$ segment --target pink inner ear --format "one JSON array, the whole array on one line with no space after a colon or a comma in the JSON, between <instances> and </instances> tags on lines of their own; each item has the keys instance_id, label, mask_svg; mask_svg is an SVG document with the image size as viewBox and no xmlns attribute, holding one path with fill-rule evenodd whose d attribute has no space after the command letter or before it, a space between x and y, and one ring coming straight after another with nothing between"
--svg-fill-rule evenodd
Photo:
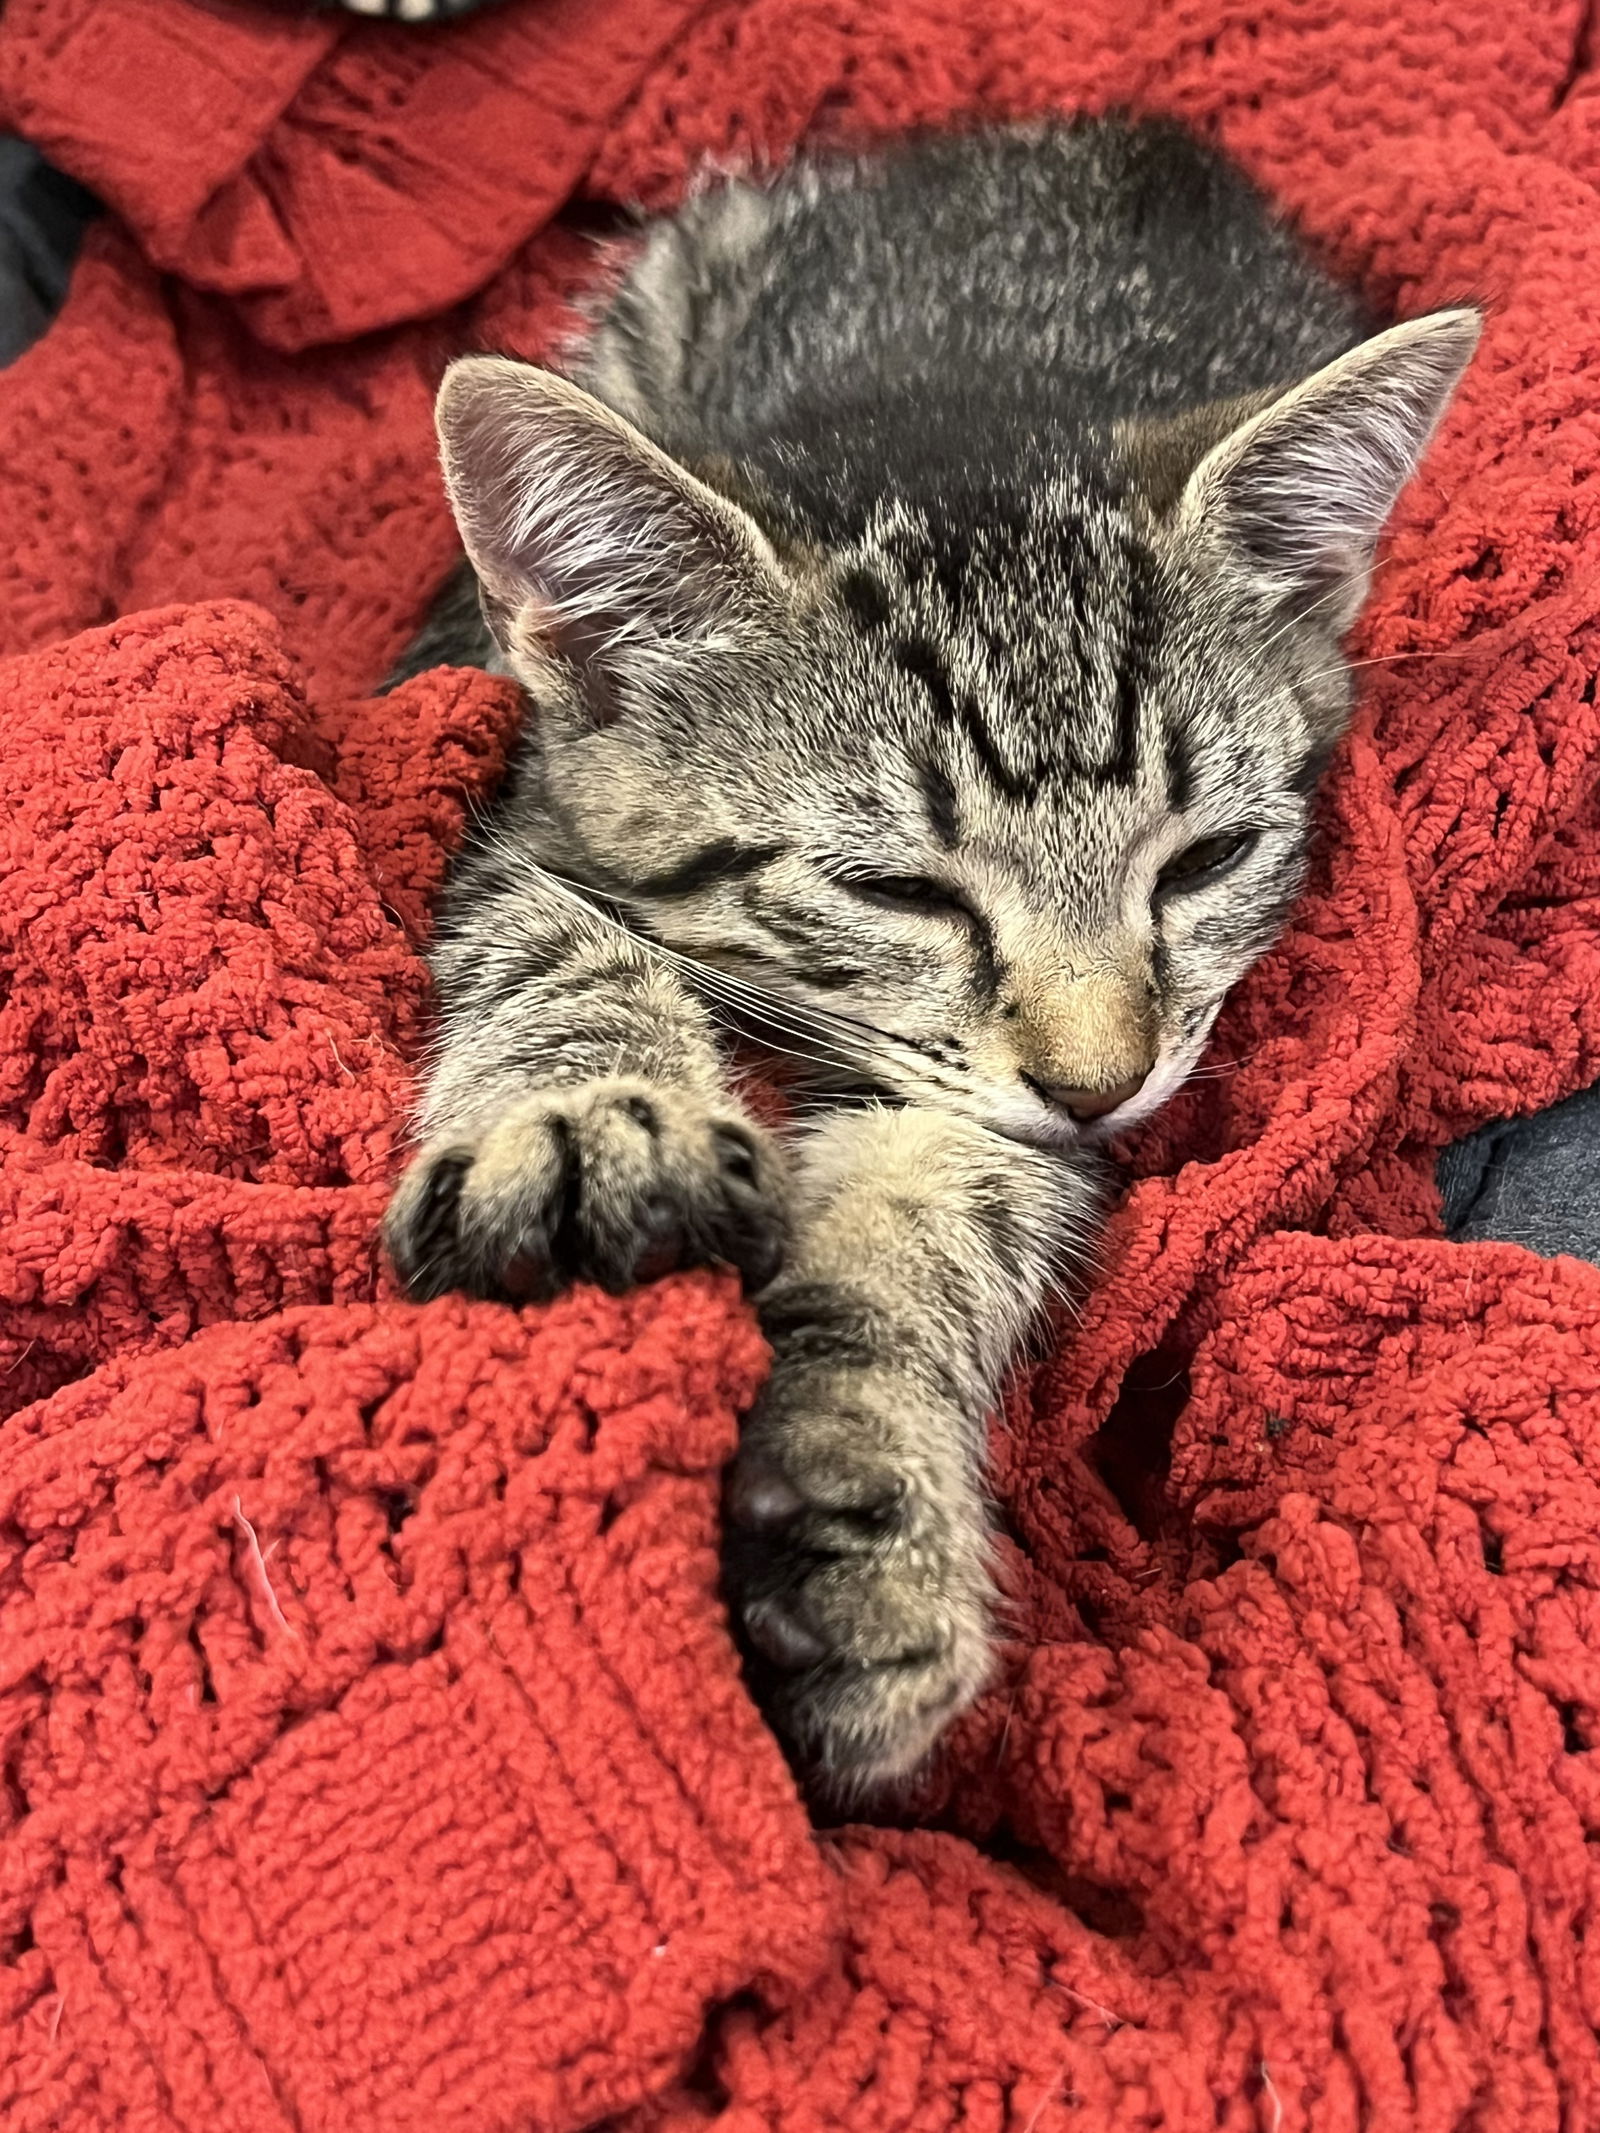
<instances>
[{"instance_id":1,"label":"pink inner ear","mask_svg":"<svg viewBox=\"0 0 1600 2133\"><path fill-rule=\"evenodd\" d=\"M586 723L597 731L615 724L626 708L620 660L612 655L620 641L619 627L605 628L601 617L565 617L535 594L494 633L515 668L529 683L553 656L570 668L577 679Z\"/></svg>"},{"instance_id":2,"label":"pink inner ear","mask_svg":"<svg viewBox=\"0 0 1600 2133\"><path fill-rule=\"evenodd\" d=\"M604 412L593 402L591 419L574 422L571 402L588 400L564 382L528 366L492 357L458 363L447 375L439 397L437 419L447 490L469 556L492 596L513 612L550 589L539 566L542 554L583 539L582 523L562 500L582 481L585 457L601 460L609 440Z\"/></svg>"}]
</instances>

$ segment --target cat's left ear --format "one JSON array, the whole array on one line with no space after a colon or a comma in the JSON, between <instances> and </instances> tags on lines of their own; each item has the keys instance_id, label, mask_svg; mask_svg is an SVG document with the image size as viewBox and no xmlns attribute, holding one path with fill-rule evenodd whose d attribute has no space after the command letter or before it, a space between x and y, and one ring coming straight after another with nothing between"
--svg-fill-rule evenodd
<instances>
[{"instance_id":1,"label":"cat's left ear","mask_svg":"<svg viewBox=\"0 0 1600 2133\"><path fill-rule=\"evenodd\" d=\"M445 375L435 409L447 490L468 555L481 582L489 622L513 670L536 691L548 685L552 661L592 723L607 724L626 703L629 685L652 662L727 638L770 613L784 582L770 546L754 521L586 392L552 373L503 357L459 359Z\"/></svg>"},{"instance_id":2,"label":"cat's left ear","mask_svg":"<svg viewBox=\"0 0 1600 2133\"><path fill-rule=\"evenodd\" d=\"M1477 345L1482 321L1475 310L1463 308L1429 315L1377 335L1250 416L1204 454L1181 492L1172 521L1271 599L1337 637L1350 627L1365 597L1375 545L1402 489L1412 475Z\"/></svg>"}]
</instances>

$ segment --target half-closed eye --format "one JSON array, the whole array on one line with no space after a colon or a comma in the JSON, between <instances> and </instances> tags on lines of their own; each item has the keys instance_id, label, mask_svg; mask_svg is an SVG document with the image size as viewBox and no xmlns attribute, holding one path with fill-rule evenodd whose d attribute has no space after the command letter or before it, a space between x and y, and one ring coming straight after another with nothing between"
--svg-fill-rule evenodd
<instances>
[{"instance_id":1,"label":"half-closed eye","mask_svg":"<svg viewBox=\"0 0 1600 2133\"><path fill-rule=\"evenodd\" d=\"M900 909L932 917L953 918L967 923L974 917L971 908L959 892L929 877L886 875L850 875L841 878L841 886L865 901L882 907Z\"/></svg>"},{"instance_id":2,"label":"half-closed eye","mask_svg":"<svg viewBox=\"0 0 1600 2133\"><path fill-rule=\"evenodd\" d=\"M1180 895L1214 884L1239 865L1258 844L1260 832L1252 827L1200 839L1166 863L1157 878L1156 893L1159 898Z\"/></svg>"}]
</instances>

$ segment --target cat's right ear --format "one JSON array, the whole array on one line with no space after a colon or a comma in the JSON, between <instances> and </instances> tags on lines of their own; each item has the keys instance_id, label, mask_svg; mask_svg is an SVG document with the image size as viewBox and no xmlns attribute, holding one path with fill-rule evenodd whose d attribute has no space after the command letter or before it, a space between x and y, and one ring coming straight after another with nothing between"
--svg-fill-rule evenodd
<instances>
[{"instance_id":1,"label":"cat's right ear","mask_svg":"<svg viewBox=\"0 0 1600 2133\"><path fill-rule=\"evenodd\" d=\"M1365 597L1375 546L1401 491L1411 478L1477 346L1482 322L1476 310L1462 308L1417 318L1373 337L1258 411L1208 451L1186 483L1173 520L1267 598L1336 639L1350 626Z\"/></svg>"},{"instance_id":2,"label":"cat's right ear","mask_svg":"<svg viewBox=\"0 0 1600 2133\"><path fill-rule=\"evenodd\" d=\"M593 723L606 724L626 709L630 685L690 647L733 641L770 610L784 583L770 546L754 521L579 387L551 373L503 357L479 356L460 359L447 371L437 398L436 419L447 491L464 544L483 588L486 615L509 664L532 690L545 689L559 661Z\"/></svg>"}]
</instances>

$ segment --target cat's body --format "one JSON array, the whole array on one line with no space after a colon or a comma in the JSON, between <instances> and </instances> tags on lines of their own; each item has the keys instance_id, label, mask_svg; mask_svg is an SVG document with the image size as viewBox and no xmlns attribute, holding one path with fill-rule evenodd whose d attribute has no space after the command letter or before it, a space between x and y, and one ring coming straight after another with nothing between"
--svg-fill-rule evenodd
<instances>
[{"instance_id":1,"label":"cat's body","mask_svg":"<svg viewBox=\"0 0 1600 2133\"><path fill-rule=\"evenodd\" d=\"M458 364L440 396L444 464L493 637L458 590L408 664L491 657L522 678L534 703L526 749L493 827L457 875L437 948L445 1036L422 1111L423 1153L397 1193L388 1236L412 1289L537 1295L584 1275L622 1285L684 1261L728 1259L759 1289L776 1367L730 1482L730 1595L774 1712L803 1759L839 1780L905 1770L982 1681L988 1657L982 1428L1008 1360L1053 1284L1083 1269L1099 1215L1092 1142L1148 1113L1191 1069L1225 991L1268 943L1298 883L1310 792L1349 703L1338 639L1360 603L1374 538L1472 349L1476 319L1456 312L1365 342L1358 308L1313 269L1240 178L1176 132L1103 122L922 142L882 159L803 165L771 189L710 191L651 233L594 334L578 388L494 358ZM728 1091L718 1017L814 1060L828 1085L877 1093L811 1127L785 1160Z\"/></svg>"}]
</instances>

